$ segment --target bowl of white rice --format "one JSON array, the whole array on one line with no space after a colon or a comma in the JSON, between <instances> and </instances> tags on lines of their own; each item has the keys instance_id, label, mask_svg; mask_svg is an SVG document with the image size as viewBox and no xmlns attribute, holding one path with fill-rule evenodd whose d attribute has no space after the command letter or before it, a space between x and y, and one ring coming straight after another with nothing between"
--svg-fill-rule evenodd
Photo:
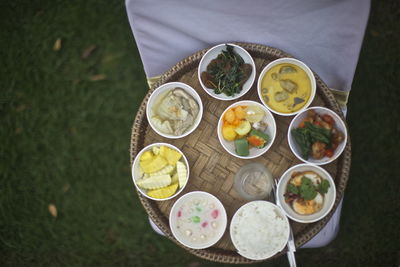
<instances>
[{"instance_id":1,"label":"bowl of white rice","mask_svg":"<svg viewBox=\"0 0 400 267\"><path fill-rule=\"evenodd\" d=\"M252 201L239 208L232 218L230 226L230 234L232 242L240 255L252 260L263 260L271 257L277 253L283 250L287 243L289 238L290 225L288 220L281 208L271 202L263 201Z\"/></svg>"}]
</instances>

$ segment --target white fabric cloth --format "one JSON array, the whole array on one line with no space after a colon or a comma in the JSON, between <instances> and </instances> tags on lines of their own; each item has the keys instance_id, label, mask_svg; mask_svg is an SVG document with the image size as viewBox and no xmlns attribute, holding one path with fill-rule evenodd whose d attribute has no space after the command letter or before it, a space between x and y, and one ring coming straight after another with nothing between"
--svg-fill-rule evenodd
<instances>
[{"instance_id":1,"label":"white fabric cloth","mask_svg":"<svg viewBox=\"0 0 400 267\"><path fill-rule=\"evenodd\" d=\"M307 0L303 1L283 0L254 0L250 1L240 0L231 0L227 1L217 0L189 0L185 1L175 0L126 0L126 7L129 20L141 57L147 77L161 75L179 61L199 50L221 43L232 42L246 42L262 44L278 48L293 55L304 62L310 67L326 82L329 87L344 91L350 91L368 18L370 6L370 0ZM324 246L334 239L338 231L342 201L330 221L319 234L303 246L308 248Z\"/></svg>"},{"instance_id":2,"label":"white fabric cloth","mask_svg":"<svg viewBox=\"0 0 400 267\"><path fill-rule=\"evenodd\" d=\"M184 1L176 0L126 0L127 13L144 66L147 77L161 75L180 60L199 50L221 43L238 41L264 44L278 48L291 54L295 57L303 61L319 74L329 87L346 91L350 90L362 42L370 7L370 0L308 0L304 1L282 0L256 0L250 1L240 0L220 1L188 0Z\"/></svg>"}]
</instances>

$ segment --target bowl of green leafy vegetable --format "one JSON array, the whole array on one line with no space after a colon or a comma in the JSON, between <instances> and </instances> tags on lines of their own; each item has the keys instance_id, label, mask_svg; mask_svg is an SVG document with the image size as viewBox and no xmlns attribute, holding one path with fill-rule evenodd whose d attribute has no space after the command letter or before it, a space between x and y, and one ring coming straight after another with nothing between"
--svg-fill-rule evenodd
<instances>
[{"instance_id":1,"label":"bowl of green leafy vegetable","mask_svg":"<svg viewBox=\"0 0 400 267\"><path fill-rule=\"evenodd\" d=\"M289 126L288 135L288 142L291 149L297 158L304 162L319 165L324 165L330 163L338 158L344 150L347 140L347 130L344 121L333 111L327 108L315 106L307 109L301 112L294 117Z\"/></svg>"},{"instance_id":2,"label":"bowl of green leafy vegetable","mask_svg":"<svg viewBox=\"0 0 400 267\"><path fill-rule=\"evenodd\" d=\"M199 63L198 72L198 78L203 89L211 96L220 100L233 100L239 98L248 92L254 83L256 74L256 69L254 61L250 54L243 48L234 44L229 43L227 44L220 44L209 49L204 55Z\"/></svg>"},{"instance_id":3,"label":"bowl of green leafy vegetable","mask_svg":"<svg viewBox=\"0 0 400 267\"><path fill-rule=\"evenodd\" d=\"M332 210L336 197L336 190L334 181L329 173L319 166L311 164L299 164L288 169L280 178L277 186L276 195L277 203L284 211L289 218L300 223L310 223L315 222L323 218Z\"/></svg>"}]
</instances>

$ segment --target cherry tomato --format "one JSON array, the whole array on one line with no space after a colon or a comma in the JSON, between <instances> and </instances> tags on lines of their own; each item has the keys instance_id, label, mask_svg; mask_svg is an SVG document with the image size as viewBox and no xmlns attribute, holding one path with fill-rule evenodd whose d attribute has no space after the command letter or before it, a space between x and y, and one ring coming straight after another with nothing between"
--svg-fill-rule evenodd
<instances>
[{"instance_id":1,"label":"cherry tomato","mask_svg":"<svg viewBox=\"0 0 400 267\"><path fill-rule=\"evenodd\" d=\"M314 121L314 125L319 126L321 126L321 123L318 121Z\"/></svg>"},{"instance_id":2,"label":"cherry tomato","mask_svg":"<svg viewBox=\"0 0 400 267\"><path fill-rule=\"evenodd\" d=\"M334 124L334 119L329 115L328 114L324 114L322 117L322 120L332 125Z\"/></svg>"},{"instance_id":3,"label":"cherry tomato","mask_svg":"<svg viewBox=\"0 0 400 267\"><path fill-rule=\"evenodd\" d=\"M325 156L330 157L332 157L334 153L335 152L331 149L327 149L325 152Z\"/></svg>"}]
</instances>

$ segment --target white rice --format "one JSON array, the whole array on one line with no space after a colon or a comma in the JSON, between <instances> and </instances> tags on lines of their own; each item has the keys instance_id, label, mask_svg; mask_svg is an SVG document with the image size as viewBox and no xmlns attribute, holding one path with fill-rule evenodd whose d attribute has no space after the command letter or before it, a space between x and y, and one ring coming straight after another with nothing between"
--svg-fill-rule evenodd
<instances>
[{"instance_id":1,"label":"white rice","mask_svg":"<svg viewBox=\"0 0 400 267\"><path fill-rule=\"evenodd\" d=\"M247 258L255 260L259 260L269 258L284 248L288 240L289 232L289 225L288 220L279 208L275 205L269 202L263 201L253 201L241 207L233 217L230 230L233 243L238 251L238 253Z\"/></svg>"}]
</instances>

